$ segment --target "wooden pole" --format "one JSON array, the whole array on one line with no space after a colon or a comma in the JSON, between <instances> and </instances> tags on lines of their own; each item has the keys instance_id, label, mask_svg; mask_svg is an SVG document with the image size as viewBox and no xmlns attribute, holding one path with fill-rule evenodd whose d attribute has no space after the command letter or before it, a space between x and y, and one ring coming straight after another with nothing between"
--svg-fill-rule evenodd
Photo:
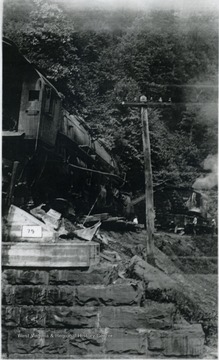
<instances>
[{"instance_id":1,"label":"wooden pole","mask_svg":"<svg viewBox=\"0 0 219 360\"><path fill-rule=\"evenodd\" d=\"M155 216L154 212L153 189L152 171L151 160L150 138L149 135L148 111L146 106L142 106L141 109L142 133L143 146L145 171L145 215L146 219L147 237L147 259L149 263L154 264L154 220Z\"/></svg>"},{"instance_id":2,"label":"wooden pole","mask_svg":"<svg viewBox=\"0 0 219 360\"><path fill-rule=\"evenodd\" d=\"M147 253L147 260L149 264L155 265L154 251L154 222L155 216L154 212L153 189L152 173L151 158L150 139L149 135L148 112L147 108L150 107L161 105L161 102L155 103L147 102L147 98L144 95L140 97L140 102L128 103L123 102L122 105L126 106L135 107L140 107L141 111L142 130L143 150L144 154L145 180L145 220L147 231L146 247ZM165 103L166 106L170 106L170 103Z\"/></svg>"}]
</instances>

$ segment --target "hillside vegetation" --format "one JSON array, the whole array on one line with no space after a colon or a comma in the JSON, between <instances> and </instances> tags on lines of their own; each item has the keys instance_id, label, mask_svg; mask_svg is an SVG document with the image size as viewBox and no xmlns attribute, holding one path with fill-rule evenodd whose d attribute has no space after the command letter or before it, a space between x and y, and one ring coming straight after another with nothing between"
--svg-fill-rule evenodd
<instances>
[{"instance_id":1,"label":"hillside vegetation","mask_svg":"<svg viewBox=\"0 0 219 360\"><path fill-rule=\"evenodd\" d=\"M130 12L86 10L80 11L49 0L6 0L4 4L4 14L3 33L17 44L21 52L29 58L54 84L62 94L64 106L71 112L81 114L91 127L94 136L102 139L119 163L122 171L126 171L129 188L133 193L141 192L144 186L142 144L141 139L141 126L138 110L121 107L121 101L134 101L142 94L157 101L161 97L165 101L171 98L173 105L167 109L158 108L149 111L150 133L152 152L153 180L155 185L161 182L167 182L176 186L180 185L191 186L203 170L202 163L209 154L214 155L217 151L217 60L218 32L216 15L204 13L193 15L180 15L172 11Z\"/></svg>"}]
</instances>

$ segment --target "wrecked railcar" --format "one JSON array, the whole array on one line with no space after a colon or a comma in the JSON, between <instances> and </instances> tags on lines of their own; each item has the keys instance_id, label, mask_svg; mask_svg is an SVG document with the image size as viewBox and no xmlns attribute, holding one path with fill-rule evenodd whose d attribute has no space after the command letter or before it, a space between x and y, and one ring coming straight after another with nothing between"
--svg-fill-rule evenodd
<instances>
[{"instance_id":1,"label":"wrecked railcar","mask_svg":"<svg viewBox=\"0 0 219 360\"><path fill-rule=\"evenodd\" d=\"M197 191L190 187L165 186L164 188L156 189L154 196L156 218L155 223L157 230L177 231L181 232L182 231L189 234L193 233L193 223L194 217L197 217L197 233L210 233L211 231L210 215L208 212L209 203L208 196L202 191ZM145 222L145 196L142 195L132 201L136 215L137 213L140 224Z\"/></svg>"},{"instance_id":2,"label":"wrecked railcar","mask_svg":"<svg viewBox=\"0 0 219 360\"><path fill-rule=\"evenodd\" d=\"M35 204L51 200L56 197L72 197L79 207L83 204L83 211L87 210L99 194L101 199L97 203L97 207L112 206L113 192L123 184L123 180L119 175L118 166L113 158L100 141L93 139L90 128L80 116L71 115L63 108L60 94L57 90L36 67L27 60L10 40L3 38L3 188L3 204L8 201L8 192L10 187L14 161L18 161L13 188L14 205L23 206L31 197Z\"/></svg>"}]
</instances>

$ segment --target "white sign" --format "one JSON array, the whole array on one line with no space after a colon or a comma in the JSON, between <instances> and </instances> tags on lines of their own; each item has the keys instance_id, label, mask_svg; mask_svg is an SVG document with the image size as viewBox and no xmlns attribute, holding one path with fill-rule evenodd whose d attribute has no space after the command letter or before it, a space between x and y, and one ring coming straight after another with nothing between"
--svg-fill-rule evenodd
<instances>
[{"instance_id":1,"label":"white sign","mask_svg":"<svg viewBox=\"0 0 219 360\"><path fill-rule=\"evenodd\" d=\"M22 237L37 238L41 238L42 236L42 228L41 226L33 225L28 225L30 226L24 225L22 228Z\"/></svg>"}]
</instances>

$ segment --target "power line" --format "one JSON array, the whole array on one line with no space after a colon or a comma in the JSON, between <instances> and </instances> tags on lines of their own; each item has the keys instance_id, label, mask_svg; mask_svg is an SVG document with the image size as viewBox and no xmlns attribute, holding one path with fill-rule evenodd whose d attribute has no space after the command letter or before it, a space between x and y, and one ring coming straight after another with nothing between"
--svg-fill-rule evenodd
<instances>
[{"instance_id":1,"label":"power line","mask_svg":"<svg viewBox=\"0 0 219 360\"><path fill-rule=\"evenodd\" d=\"M121 181L124 182L125 180L118 176L118 175L110 173L100 171L88 168L84 168L76 165L70 164L68 164L69 166L83 171L95 173L107 176L116 178Z\"/></svg>"}]
</instances>

